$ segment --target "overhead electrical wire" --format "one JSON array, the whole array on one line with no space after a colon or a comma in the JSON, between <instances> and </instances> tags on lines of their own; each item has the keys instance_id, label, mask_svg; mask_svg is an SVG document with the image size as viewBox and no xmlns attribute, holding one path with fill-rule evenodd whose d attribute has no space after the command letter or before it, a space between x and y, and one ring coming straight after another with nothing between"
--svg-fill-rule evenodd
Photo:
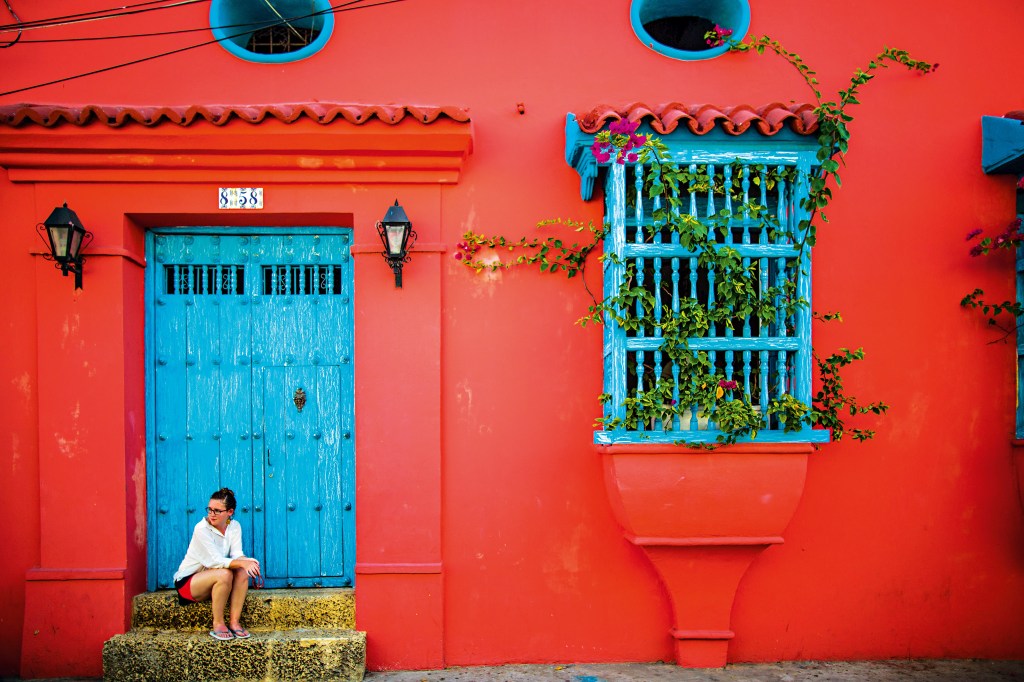
<instances>
[{"instance_id":1,"label":"overhead electrical wire","mask_svg":"<svg viewBox=\"0 0 1024 682\"><path fill-rule=\"evenodd\" d=\"M254 26L259 27L265 27L267 22L245 22L247 23L228 24L217 26L205 26L197 28L181 29L143 33L126 34L99 36L89 36L69 38L37 39L22 39L20 44L34 44L99 41L156 37L171 35L237 28Z\"/></svg>"},{"instance_id":2,"label":"overhead electrical wire","mask_svg":"<svg viewBox=\"0 0 1024 682\"><path fill-rule=\"evenodd\" d=\"M252 31L243 31L220 39L215 39L161 53L74 75L0 93L1 97L61 83L103 73L173 55L249 34ZM404 2L406 0L384 0L371 4L361 4L365 0L351 0L306 15L291 17L288 21L293 21L322 15L330 13L335 14L346 11L350 11ZM285 25L287 21L281 21L271 24L260 24L265 28Z\"/></svg>"},{"instance_id":3,"label":"overhead electrical wire","mask_svg":"<svg viewBox=\"0 0 1024 682\"><path fill-rule=\"evenodd\" d=\"M57 27L66 25L127 16L211 1L209 0L176 0L168 5L169 0L147 0L149 1L105 10L98 10L66 15L45 19L21 22L20 18L16 24L0 25L0 32L18 31ZM159 3L159 7L148 7ZM146 9L133 9L139 7L147 7ZM4 0L10 7L8 0Z\"/></svg>"},{"instance_id":4,"label":"overhead electrical wire","mask_svg":"<svg viewBox=\"0 0 1024 682\"><path fill-rule=\"evenodd\" d=\"M199 32L207 32L212 30L236 28L251 26L265 26L263 22L258 23L244 23L215 26L206 26L198 28L172 30L144 33L126 34L103 36L95 36L68 38L40 39L22 39L20 44L37 44L99 41L154 37Z\"/></svg>"},{"instance_id":5,"label":"overhead electrical wire","mask_svg":"<svg viewBox=\"0 0 1024 682\"><path fill-rule=\"evenodd\" d=\"M16 37L7 44L0 46L0 48L7 48L11 47L20 41L22 36L22 30L19 29ZM9 0L4 0L4 4L6 5L8 11L15 20L20 23L20 19L10 4Z\"/></svg>"}]
</instances>

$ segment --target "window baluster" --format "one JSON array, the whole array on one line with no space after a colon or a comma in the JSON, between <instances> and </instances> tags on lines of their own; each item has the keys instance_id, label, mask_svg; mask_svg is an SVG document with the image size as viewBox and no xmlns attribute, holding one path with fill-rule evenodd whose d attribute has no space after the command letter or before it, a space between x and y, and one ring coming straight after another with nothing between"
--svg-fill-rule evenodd
<instances>
[{"instance_id":1,"label":"window baluster","mask_svg":"<svg viewBox=\"0 0 1024 682\"><path fill-rule=\"evenodd\" d=\"M724 208L728 213L725 237L725 244L733 244L733 237L732 233L733 223L732 214L733 216L732 197L731 195L733 186L732 175L732 166L726 163L723 167Z\"/></svg>"},{"instance_id":2,"label":"window baluster","mask_svg":"<svg viewBox=\"0 0 1024 682\"><path fill-rule=\"evenodd\" d=\"M743 232L742 241L745 245L750 243L750 215L749 206L750 168L749 164L742 164L742 171L743 212Z\"/></svg>"},{"instance_id":3,"label":"window baluster","mask_svg":"<svg viewBox=\"0 0 1024 682\"><path fill-rule=\"evenodd\" d=\"M790 227L789 220L790 213L787 209L786 194L785 167L781 165L777 166L778 178L776 187L777 195L777 221L780 229L780 233L777 237L776 242L778 244L792 243L788 236Z\"/></svg>"},{"instance_id":4,"label":"window baluster","mask_svg":"<svg viewBox=\"0 0 1024 682\"><path fill-rule=\"evenodd\" d=\"M644 367L645 355L644 351L635 351L636 365L637 389L637 397L638 399L642 397L645 391L644 383L645 379L645 369ZM641 421L639 425L639 430L646 430L646 425Z\"/></svg>"}]
</instances>

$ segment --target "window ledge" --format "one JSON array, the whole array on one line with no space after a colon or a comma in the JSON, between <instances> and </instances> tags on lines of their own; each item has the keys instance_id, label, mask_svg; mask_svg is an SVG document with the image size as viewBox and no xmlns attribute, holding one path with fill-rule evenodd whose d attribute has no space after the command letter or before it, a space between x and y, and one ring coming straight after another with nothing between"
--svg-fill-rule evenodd
<instances>
[{"instance_id":1,"label":"window ledge","mask_svg":"<svg viewBox=\"0 0 1024 682\"><path fill-rule=\"evenodd\" d=\"M682 446L705 444L716 445L715 438L723 432L715 430L681 430L677 431L594 431L594 445L643 445L648 444L660 447L675 445ZM830 441L830 431L819 429L804 429L796 432L789 432L761 430L755 439L748 436L737 439L737 443L763 444L784 443L826 443Z\"/></svg>"}]
</instances>

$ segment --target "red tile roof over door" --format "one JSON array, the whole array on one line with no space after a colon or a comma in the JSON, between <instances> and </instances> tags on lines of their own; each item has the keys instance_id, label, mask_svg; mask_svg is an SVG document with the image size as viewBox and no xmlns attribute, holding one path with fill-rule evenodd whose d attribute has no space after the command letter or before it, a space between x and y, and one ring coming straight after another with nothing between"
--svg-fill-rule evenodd
<instances>
[{"instance_id":1,"label":"red tile roof over door","mask_svg":"<svg viewBox=\"0 0 1024 682\"><path fill-rule=\"evenodd\" d=\"M129 124L152 126L165 123L187 126L201 121L221 126L234 119L256 124L269 119L292 123L304 118L320 124L346 121L358 125L375 119L388 124L396 124L407 118L426 124L442 119L468 124L470 118L467 110L454 106L376 105L312 102L300 103L246 105L187 105L183 106L19 104L0 106L0 124L9 126L36 125L51 127L64 123L79 126L97 124L118 127Z\"/></svg>"}]
</instances>

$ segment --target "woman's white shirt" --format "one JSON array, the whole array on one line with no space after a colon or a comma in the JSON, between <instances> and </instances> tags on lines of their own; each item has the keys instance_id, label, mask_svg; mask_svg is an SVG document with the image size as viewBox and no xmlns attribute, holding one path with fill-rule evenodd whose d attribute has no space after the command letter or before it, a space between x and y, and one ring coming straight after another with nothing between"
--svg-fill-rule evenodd
<instances>
[{"instance_id":1,"label":"woman's white shirt","mask_svg":"<svg viewBox=\"0 0 1024 682\"><path fill-rule=\"evenodd\" d=\"M205 517L196 524L185 556L173 578L176 581L206 568L228 568L232 560L243 557L241 524L233 520L229 521L224 533L209 523Z\"/></svg>"}]
</instances>

